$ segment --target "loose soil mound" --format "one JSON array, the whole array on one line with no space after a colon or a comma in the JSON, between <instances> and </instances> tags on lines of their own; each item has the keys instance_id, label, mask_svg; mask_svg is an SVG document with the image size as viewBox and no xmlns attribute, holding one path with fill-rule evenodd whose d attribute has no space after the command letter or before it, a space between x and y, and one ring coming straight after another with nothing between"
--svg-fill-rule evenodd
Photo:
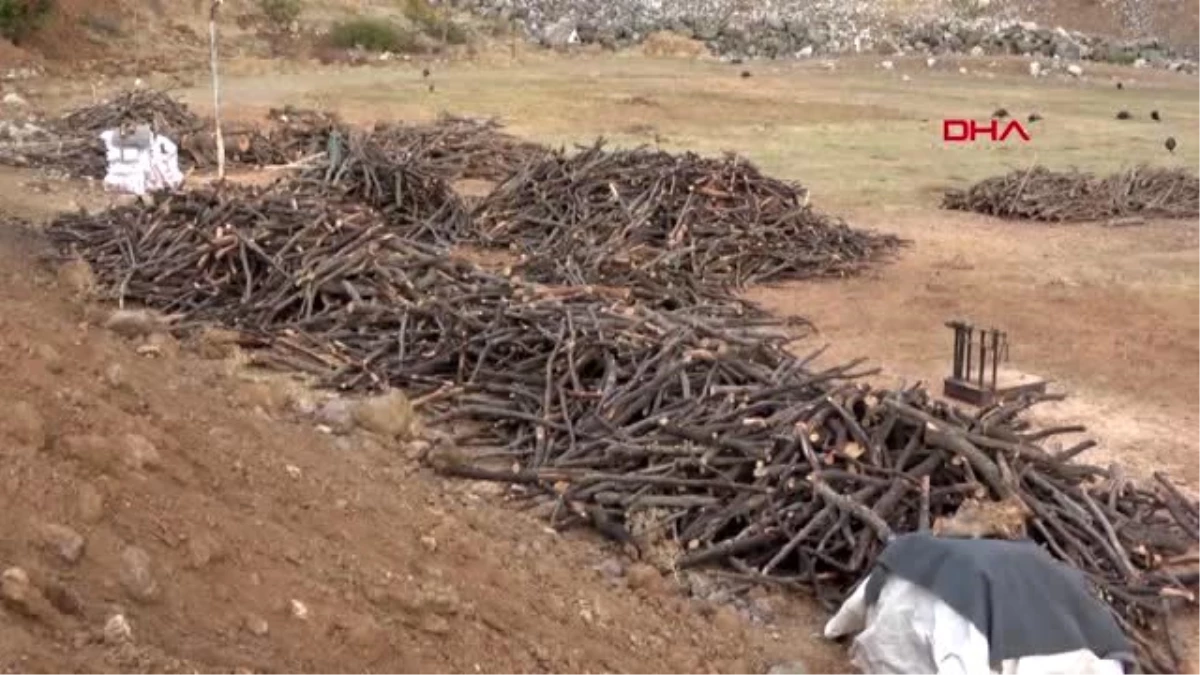
<instances>
[{"instance_id":1,"label":"loose soil mound","mask_svg":"<svg viewBox=\"0 0 1200 675\"><path fill-rule=\"evenodd\" d=\"M418 472L405 447L359 431L330 435L314 431L305 390L238 376L231 360L201 360L218 342L193 352L162 336L128 340L101 329L66 293L86 285L75 272L49 276L33 261L40 250L14 238L11 223L0 230L0 396L12 409L0 419L0 511L0 569L20 568L29 582L25 599L0 602L0 670L7 672L763 672L769 659L782 659L808 632L784 632L781 642L754 641L735 613L673 593L662 578L616 567L600 574L596 547L547 533L532 519L492 506L494 491L456 481L444 482ZM845 663L812 655L807 665L823 672L842 672ZM132 630L125 636L118 613Z\"/></svg>"}]
</instances>

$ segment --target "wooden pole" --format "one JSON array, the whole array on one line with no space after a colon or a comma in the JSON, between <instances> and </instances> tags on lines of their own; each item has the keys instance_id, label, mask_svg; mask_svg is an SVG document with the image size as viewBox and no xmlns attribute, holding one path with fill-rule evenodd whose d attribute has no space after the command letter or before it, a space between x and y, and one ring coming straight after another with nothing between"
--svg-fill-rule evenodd
<instances>
[{"instance_id":1,"label":"wooden pole","mask_svg":"<svg viewBox=\"0 0 1200 675\"><path fill-rule=\"evenodd\" d=\"M210 8L209 31L210 53L210 67L212 83L214 112L215 136L217 159L217 174L218 180L223 180L225 175L225 153L220 115L220 91L218 75L217 26L218 11L224 0L212 0Z\"/></svg>"}]
</instances>

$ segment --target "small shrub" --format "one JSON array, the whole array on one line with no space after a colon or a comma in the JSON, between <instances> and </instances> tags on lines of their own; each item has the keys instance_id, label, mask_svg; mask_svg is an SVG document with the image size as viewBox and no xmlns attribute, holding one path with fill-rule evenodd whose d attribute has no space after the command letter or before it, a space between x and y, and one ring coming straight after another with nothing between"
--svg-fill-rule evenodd
<instances>
[{"instance_id":1,"label":"small shrub","mask_svg":"<svg viewBox=\"0 0 1200 675\"><path fill-rule=\"evenodd\" d=\"M515 23L511 19L496 18L487 23L486 27L487 33L494 38L506 38L514 36L518 33Z\"/></svg>"},{"instance_id":2,"label":"small shrub","mask_svg":"<svg viewBox=\"0 0 1200 675\"><path fill-rule=\"evenodd\" d=\"M287 29L298 19L302 11L301 0L258 0L259 9L271 24L277 29Z\"/></svg>"},{"instance_id":3,"label":"small shrub","mask_svg":"<svg viewBox=\"0 0 1200 675\"><path fill-rule=\"evenodd\" d=\"M15 44L19 44L38 30L54 8L54 0L0 0L0 36L8 39Z\"/></svg>"},{"instance_id":4,"label":"small shrub","mask_svg":"<svg viewBox=\"0 0 1200 675\"><path fill-rule=\"evenodd\" d=\"M466 28L454 21L434 7L426 0L405 0L404 10L404 16L425 35L452 45L460 45L467 44L470 40L470 33Z\"/></svg>"},{"instance_id":5,"label":"small shrub","mask_svg":"<svg viewBox=\"0 0 1200 675\"><path fill-rule=\"evenodd\" d=\"M1139 57L1137 51L1127 50L1119 50L1108 53L1106 61L1113 64L1126 65L1133 65Z\"/></svg>"},{"instance_id":6,"label":"small shrub","mask_svg":"<svg viewBox=\"0 0 1200 675\"><path fill-rule=\"evenodd\" d=\"M427 0L405 0L403 11L405 17L415 25L422 27L439 23L441 18L436 8Z\"/></svg>"},{"instance_id":7,"label":"small shrub","mask_svg":"<svg viewBox=\"0 0 1200 675\"><path fill-rule=\"evenodd\" d=\"M384 19L368 18L358 18L337 23L332 26L327 40L331 46L344 49L360 48L376 52L409 52L417 50L419 46L413 34Z\"/></svg>"}]
</instances>

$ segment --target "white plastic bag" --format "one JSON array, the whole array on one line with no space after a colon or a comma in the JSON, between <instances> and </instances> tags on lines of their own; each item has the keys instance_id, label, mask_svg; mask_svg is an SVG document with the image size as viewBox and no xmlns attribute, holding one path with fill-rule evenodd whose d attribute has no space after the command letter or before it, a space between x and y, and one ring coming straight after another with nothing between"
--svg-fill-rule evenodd
<instances>
[{"instance_id":1,"label":"white plastic bag","mask_svg":"<svg viewBox=\"0 0 1200 675\"><path fill-rule=\"evenodd\" d=\"M111 128L99 135L106 148L107 170L103 185L109 189L141 196L151 191L177 187L182 182L183 176L179 169L177 146L168 138L158 135L151 135L148 143L132 143L123 138L117 130Z\"/></svg>"}]
</instances>

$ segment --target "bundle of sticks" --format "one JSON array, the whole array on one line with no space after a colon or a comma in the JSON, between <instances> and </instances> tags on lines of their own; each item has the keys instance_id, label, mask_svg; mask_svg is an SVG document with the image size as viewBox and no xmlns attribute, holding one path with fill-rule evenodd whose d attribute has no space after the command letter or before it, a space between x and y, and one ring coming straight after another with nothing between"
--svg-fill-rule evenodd
<instances>
[{"instance_id":1,"label":"bundle of sticks","mask_svg":"<svg viewBox=\"0 0 1200 675\"><path fill-rule=\"evenodd\" d=\"M400 161L421 163L448 180L477 179L499 182L506 179L526 165L541 159L549 153L548 148L534 142L522 140L501 131L503 125L495 119L474 119L443 115L433 123L412 125L402 124L377 124L372 135L374 140Z\"/></svg>"},{"instance_id":2,"label":"bundle of sticks","mask_svg":"<svg viewBox=\"0 0 1200 675\"><path fill-rule=\"evenodd\" d=\"M82 107L46 122L45 126L52 139L0 145L0 162L12 166L58 169L73 177L104 178L107 166L104 146L99 137L103 131L147 123L154 132L176 140L201 132L205 122L184 105L163 92L152 90L130 90L98 103Z\"/></svg>"},{"instance_id":3,"label":"bundle of sticks","mask_svg":"<svg viewBox=\"0 0 1200 675\"><path fill-rule=\"evenodd\" d=\"M324 112L288 106L280 109L272 109L268 112L266 125L226 125L224 129L226 162L232 165L261 167L291 165L315 159L326 151L329 137L336 132L348 134L348 127L340 121L336 115ZM210 128L186 135L180 142L181 154L186 155L193 165L201 169L215 167L217 163L215 135Z\"/></svg>"},{"instance_id":4,"label":"bundle of sticks","mask_svg":"<svg viewBox=\"0 0 1200 675\"><path fill-rule=\"evenodd\" d=\"M155 133L175 138L198 129L204 125L204 121L186 106L163 91L144 89L137 89L121 92L104 101L76 109L50 122L47 127L63 137L84 136L96 137L105 130L131 125L148 124Z\"/></svg>"},{"instance_id":5,"label":"bundle of sticks","mask_svg":"<svg viewBox=\"0 0 1200 675\"><path fill-rule=\"evenodd\" d=\"M103 142L97 137L77 137L71 136L10 143L0 143L0 164L23 168L46 169L61 171L67 176L103 179L107 167Z\"/></svg>"},{"instance_id":6,"label":"bundle of sticks","mask_svg":"<svg viewBox=\"0 0 1200 675\"><path fill-rule=\"evenodd\" d=\"M944 196L942 208L976 212L1004 218L1057 222L1094 221L1134 218L1196 218L1200 213L1200 181L1187 169L1139 166L1102 177L1077 171L1055 172L1039 165L1029 169L983 180L965 190L949 190Z\"/></svg>"},{"instance_id":7,"label":"bundle of sticks","mask_svg":"<svg viewBox=\"0 0 1200 675\"><path fill-rule=\"evenodd\" d=\"M455 243L469 227L470 216L463 202L444 177L432 168L420 162L398 161L390 149L380 144L374 134L333 131L326 144L327 151L320 161L307 168L295 182L302 191L324 190L333 193L338 200L360 202L374 207L400 227L405 236L445 246Z\"/></svg>"},{"instance_id":8,"label":"bundle of sticks","mask_svg":"<svg viewBox=\"0 0 1200 675\"><path fill-rule=\"evenodd\" d=\"M763 281L855 274L903 243L895 237L857 230L809 208L803 188L763 175L751 162L732 156L713 160L690 153L678 155L642 148L625 151L605 151L602 141L573 155L561 152L526 168L500 185L475 208L477 240L485 245L518 249L526 258L519 271L546 283L625 285L645 294L672 299L668 306L686 304L713 292Z\"/></svg>"},{"instance_id":9,"label":"bundle of sticks","mask_svg":"<svg viewBox=\"0 0 1200 675\"><path fill-rule=\"evenodd\" d=\"M283 181L267 188L227 185L153 196L152 203L121 206L95 214L77 213L60 216L48 229L49 237L64 249L77 251L94 266L120 295L113 298L240 327L265 330L310 320L327 312L339 315L358 305L396 302L395 277L404 260L379 267L393 241L402 241L406 251L421 245L407 239L439 228L445 210L443 204L425 205L413 198L385 218L375 209L354 201L338 201L328 191Z\"/></svg>"},{"instance_id":10,"label":"bundle of sticks","mask_svg":"<svg viewBox=\"0 0 1200 675\"><path fill-rule=\"evenodd\" d=\"M785 347L806 329L767 318L736 318L691 307L667 311L646 306L611 288L542 286L484 271L404 235L423 232L419 223L406 231L370 207L280 185L268 190L233 189L161 198L156 204L57 220L47 232L60 247L91 262L99 278L121 299L244 329L263 363L306 371L343 390L401 386L419 394L440 392L433 422L460 428L454 451L434 453L429 461L448 475L506 482L560 505L557 527L586 522L647 552L669 550L672 566L722 565L741 577L812 590L832 606L869 570L889 534L926 527L975 503L1018 505L1029 536L1088 576L1137 645L1146 669L1171 670L1179 664L1165 619L1180 603L1194 603L1199 579L1193 552L1200 509L1163 475L1152 485L1137 485L1115 467L1088 466L1076 459L1095 443L1084 440L1066 449L1051 448L1046 440L1081 428L1033 429L1022 415L1036 400L1012 402L969 413L934 400L920 387L885 390L867 385L862 361L817 368L820 351L798 358Z\"/></svg>"}]
</instances>

